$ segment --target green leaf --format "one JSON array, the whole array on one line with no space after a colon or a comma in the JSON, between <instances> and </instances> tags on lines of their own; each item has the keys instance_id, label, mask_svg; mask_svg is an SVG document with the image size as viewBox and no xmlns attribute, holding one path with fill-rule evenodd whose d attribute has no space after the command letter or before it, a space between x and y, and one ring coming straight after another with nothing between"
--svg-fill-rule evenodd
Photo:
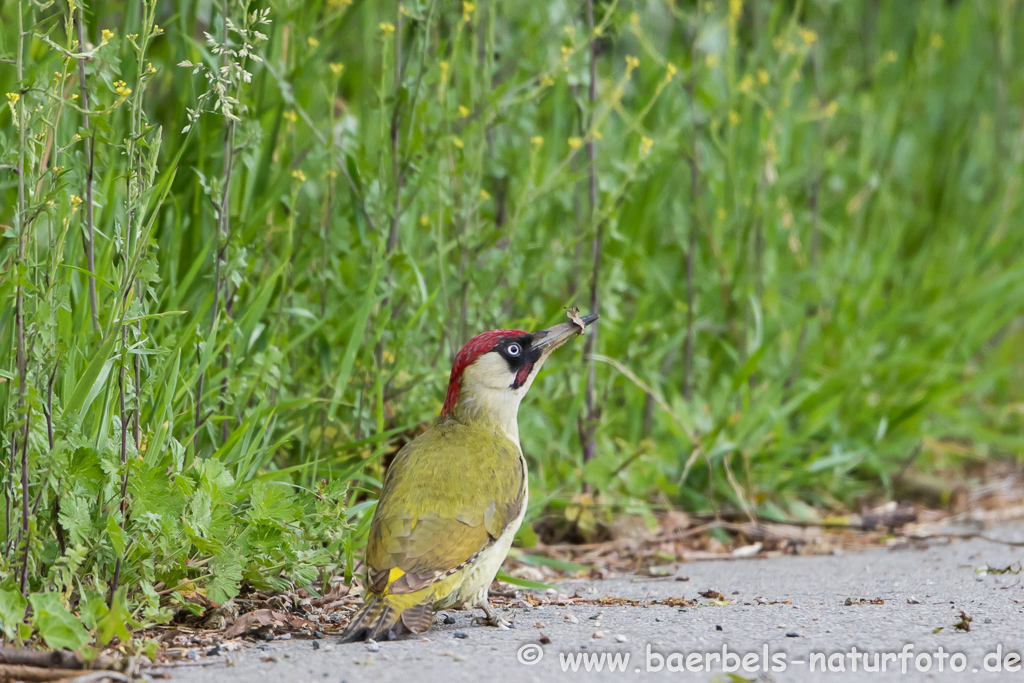
<instances>
[{"instance_id":1,"label":"green leaf","mask_svg":"<svg viewBox=\"0 0 1024 683\"><path fill-rule=\"evenodd\" d=\"M333 418L349 381L357 352L362 345L368 319L376 298L376 285L380 269L380 263L374 263L371 267L371 274L370 281L367 285L363 301L354 323L345 349L334 389L328 414Z\"/></svg>"},{"instance_id":2,"label":"green leaf","mask_svg":"<svg viewBox=\"0 0 1024 683\"><path fill-rule=\"evenodd\" d=\"M207 598L215 604L220 605L235 597L238 593L242 576L242 566L237 556L232 553L215 558L211 566L213 577L207 585Z\"/></svg>"},{"instance_id":3,"label":"green leaf","mask_svg":"<svg viewBox=\"0 0 1024 683\"><path fill-rule=\"evenodd\" d=\"M61 600L61 596L56 593L36 593L31 595L29 599L32 605L34 613L34 625L47 645L53 648L66 648L72 650L76 650L89 642L90 638L81 621L68 612Z\"/></svg>"},{"instance_id":4,"label":"green leaf","mask_svg":"<svg viewBox=\"0 0 1024 683\"><path fill-rule=\"evenodd\" d=\"M542 590L544 591L555 588L546 583L524 579L512 576L501 570L499 570L496 577L499 580L514 585L533 590Z\"/></svg>"},{"instance_id":5,"label":"green leaf","mask_svg":"<svg viewBox=\"0 0 1024 683\"><path fill-rule=\"evenodd\" d=\"M110 539L115 552L119 557L123 557L126 544L125 533L120 527L114 516L110 515L107 522L107 533Z\"/></svg>"},{"instance_id":6,"label":"green leaf","mask_svg":"<svg viewBox=\"0 0 1024 683\"><path fill-rule=\"evenodd\" d=\"M11 640L16 638L19 624L23 621L27 603L19 591L0 589L0 627L6 639Z\"/></svg>"},{"instance_id":7,"label":"green leaf","mask_svg":"<svg viewBox=\"0 0 1024 683\"><path fill-rule=\"evenodd\" d=\"M92 535L93 527L89 501L82 497L74 495L67 495L61 501L59 517L61 526L68 534L72 544L78 544Z\"/></svg>"},{"instance_id":8,"label":"green leaf","mask_svg":"<svg viewBox=\"0 0 1024 683\"><path fill-rule=\"evenodd\" d=\"M127 642L131 638L127 626L130 618L124 607L124 588L120 588L114 596L110 609L99 619L97 626L97 639L101 645L111 641L115 634L122 642Z\"/></svg>"},{"instance_id":9,"label":"green leaf","mask_svg":"<svg viewBox=\"0 0 1024 683\"><path fill-rule=\"evenodd\" d=\"M113 361L111 354L118 337L112 334L93 355L85 371L77 383L70 399L64 403L63 416L75 415L76 421L81 419L83 411L87 409L98 394L110 371Z\"/></svg>"}]
</instances>

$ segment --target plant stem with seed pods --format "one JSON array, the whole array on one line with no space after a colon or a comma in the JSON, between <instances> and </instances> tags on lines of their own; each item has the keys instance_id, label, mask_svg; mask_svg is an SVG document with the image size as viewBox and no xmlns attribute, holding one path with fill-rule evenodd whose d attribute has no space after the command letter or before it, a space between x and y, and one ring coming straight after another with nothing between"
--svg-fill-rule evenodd
<instances>
[{"instance_id":1,"label":"plant stem with seed pods","mask_svg":"<svg viewBox=\"0 0 1024 683\"><path fill-rule=\"evenodd\" d=\"M590 294L590 313L595 314L599 313L599 296L598 291L603 232L603 221L598 220L596 227L593 222L597 211L597 189L595 165L594 131L589 129L586 138L586 146L588 170L588 227L596 231L592 244L592 272ZM596 432L599 411L595 404L595 363L592 357L596 349L598 331L595 325L587 336L584 348L584 353L587 359L585 398L585 423L581 431L584 465L596 456ZM589 41L589 83L588 98L590 113L589 125L593 128L597 94L597 46L594 31L594 17L593 0L585 0L586 16ZM584 481L584 489L589 488Z\"/></svg>"},{"instance_id":2,"label":"plant stem with seed pods","mask_svg":"<svg viewBox=\"0 0 1024 683\"><path fill-rule=\"evenodd\" d=\"M12 449L11 462L13 468L16 451L20 445L21 457L21 480L22 522L21 539L25 544L20 571L19 586L22 594L26 596L28 584L29 518L28 445L31 408L27 404L27 363L25 337L24 287L19 284L16 290L15 316L16 320L16 360L19 384L18 389L17 414L24 420L23 426L16 421L14 429L23 428L20 444L15 438L15 445ZM25 180L26 120L25 95L21 92L18 101L18 125L19 145L18 168L18 199L16 218L16 232L18 237L17 268L20 277L24 277L24 269L28 235L25 219ZM16 67L19 91L24 91L24 5L19 1L17 9L18 15L18 41Z\"/></svg>"},{"instance_id":3,"label":"plant stem with seed pods","mask_svg":"<svg viewBox=\"0 0 1024 683\"><path fill-rule=\"evenodd\" d=\"M83 235L84 249L87 261L90 309L93 331L100 332L95 274L93 190L95 146L95 135L91 128L89 112L89 96L85 64L86 57L80 57L76 60L80 82L80 95L82 114L82 124L86 134L85 140L87 157L85 195L85 231ZM74 18L78 41L78 52L85 50L84 8L79 8L78 15Z\"/></svg>"}]
</instances>

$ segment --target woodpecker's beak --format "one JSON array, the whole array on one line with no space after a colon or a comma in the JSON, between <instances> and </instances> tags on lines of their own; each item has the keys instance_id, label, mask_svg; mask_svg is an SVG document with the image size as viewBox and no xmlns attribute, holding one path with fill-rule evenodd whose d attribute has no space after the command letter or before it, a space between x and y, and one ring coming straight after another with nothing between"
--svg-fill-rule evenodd
<instances>
[{"instance_id":1,"label":"woodpecker's beak","mask_svg":"<svg viewBox=\"0 0 1024 683\"><path fill-rule=\"evenodd\" d=\"M546 356L563 344L572 337L583 333L584 328L574 321L569 321L533 333L533 347L541 352L542 356ZM592 324L599 318L599 314L592 314L579 318L585 326Z\"/></svg>"}]
</instances>

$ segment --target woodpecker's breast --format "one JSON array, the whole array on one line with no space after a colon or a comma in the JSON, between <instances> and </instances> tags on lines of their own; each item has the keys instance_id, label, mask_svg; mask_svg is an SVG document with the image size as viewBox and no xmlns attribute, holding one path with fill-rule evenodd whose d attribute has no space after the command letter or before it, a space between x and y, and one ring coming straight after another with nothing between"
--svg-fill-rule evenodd
<instances>
[{"instance_id":1,"label":"woodpecker's breast","mask_svg":"<svg viewBox=\"0 0 1024 683\"><path fill-rule=\"evenodd\" d=\"M520 456L523 474L522 489L522 504L517 517L510 522L495 541L479 553L473 562L465 568L463 581L450 595L437 601L434 609L444 609L460 605L478 606L486 602L489 588L508 553L514 538L524 519L528 501L528 476L525 459L520 450Z\"/></svg>"}]
</instances>

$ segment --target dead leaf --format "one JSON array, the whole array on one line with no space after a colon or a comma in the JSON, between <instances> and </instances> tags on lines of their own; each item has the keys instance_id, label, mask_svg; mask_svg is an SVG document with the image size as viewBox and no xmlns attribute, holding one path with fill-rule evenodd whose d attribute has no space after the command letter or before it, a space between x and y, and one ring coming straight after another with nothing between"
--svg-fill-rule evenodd
<instances>
[{"instance_id":1,"label":"dead leaf","mask_svg":"<svg viewBox=\"0 0 1024 683\"><path fill-rule=\"evenodd\" d=\"M579 310L577 306L572 306L565 309L567 313L567 317L580 328L580 334L584 334L586 326L579 316Z\"/></svg>"},{"instance_id":2,"label":"dead leaf","mask_svg":"<svg viewBox=\"0 0 1024 683\"><path fill-rule=\"evenodd\" d=\"M247 633L255 628L270 625L276 622L296 630L300 630L304 628L315 628L316 624L303 618L267 609L260 609L240 616L224 634L224 638L231 639Z\"/></svg>"},{"instance_id":3,"label":"dead leaf","mask_svg":"<svg viewBox=\"0 0 1024 683\"><path fill-rule=\"evenodd\" d=\"M755 542L757 543L736 548L732 551L731 556L736 558L753 557L759 553L763 546L762 542Z\"/></svg>"},{"instance_id":4,"label":"dead leaf","mask_svg":"<svg viewBox=\"0 0 1024 683\"><path fill-rule=\"evenodd\" d=\"M971 628L970 625L974 618L967 616L962 609L959 613L960 619L954 626L956 630L961 631L970 632Z\"/></svg>"}]
</instances>

